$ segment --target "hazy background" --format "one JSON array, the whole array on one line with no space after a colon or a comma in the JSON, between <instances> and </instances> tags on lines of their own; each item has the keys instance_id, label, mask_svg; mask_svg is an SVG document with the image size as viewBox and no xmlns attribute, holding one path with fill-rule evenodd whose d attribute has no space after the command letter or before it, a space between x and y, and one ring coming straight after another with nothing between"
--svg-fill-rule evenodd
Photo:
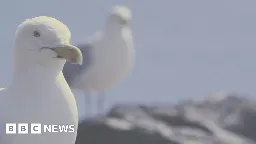
<instances>
[{"instance_id":1,"label":"hazy background","mask_svg":"<svg viewBox=\"0 0 256 144\"><path fill-rule=\"evenodd\" d=\"M0 8L1 25L0 30L1 45L0 60L1 70L0 85L4 87L10 83L11 79L13 53L12 43L15 30L18 25L26 18L42 15L53 16L67 24L72 32L72 42L81 41L88 36L103 27L109 8L114 5L119 4L127 5L133 11L133 29L136 52L136 65L133 72L124 80L107 94L106 107L109 108L112 104L129 102L154 104L155 103L174 103L182 99L193 98L201 98L206 96L215 91L232 91L253 96L256 94L256 63L256 17L255 0L162 0L155 1L137 0L78 0L74 1L54 0L43 0L39 1L29 0L9 0L1 3ZM76 92L80 112L83 113L83 105L84 101L82 93Z\"/></svg>"}]
</instances>

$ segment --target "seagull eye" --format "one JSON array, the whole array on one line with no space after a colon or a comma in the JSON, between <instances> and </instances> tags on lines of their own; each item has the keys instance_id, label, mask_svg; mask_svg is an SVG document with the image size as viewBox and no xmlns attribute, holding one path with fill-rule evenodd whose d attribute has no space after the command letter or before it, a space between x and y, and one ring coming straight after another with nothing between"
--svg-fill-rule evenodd
<instances>
[{"instance_id":1,"label":"seagull eye","mask_svg":"<svg viewBox=\"0 0 256 144\"><path fill-rule=\"evenodd\" d=\"M33 33L34 37L40 37L40 33L38 31L34 31Z\"/></svg>"}]
</instances>

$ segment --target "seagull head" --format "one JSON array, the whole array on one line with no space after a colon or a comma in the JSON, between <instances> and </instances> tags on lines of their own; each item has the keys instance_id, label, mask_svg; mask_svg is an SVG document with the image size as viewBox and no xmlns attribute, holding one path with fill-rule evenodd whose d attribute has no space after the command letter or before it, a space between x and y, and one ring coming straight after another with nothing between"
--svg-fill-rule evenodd
<instances>
[{"instance_id":1,"label":"seagull head","mask_svg":"<svg viewBox=\"0 0 256 144\"><path fill-rule=\"evenodd\" d=\"M82 64L82 54L80 50L76 47L70 44L71 33L66 25L54 18L45 16L35 17L30 19L26 19L24 22L19 25L16 31L14 45L14 51L15 53L14 58L15 58L14 62L17 64L23 64L29 65L34 64L38 64L45 67L56 68L60 68L62 69L66 61L67 60L75 64Z\"/></svg>"},{"instance_id":2,"label":"seagull head","mask_svg":"<svg viewBox=\"0 0 256 144\"><path fill-rule=\"evenodd\" d=\"M114 20L116 22L122 25L129 25L129 24L132 19L132 14L129 8L125 6L119 5L112 7L111 11L110 12L110 18Z\"/></svg>"}]
</instances>

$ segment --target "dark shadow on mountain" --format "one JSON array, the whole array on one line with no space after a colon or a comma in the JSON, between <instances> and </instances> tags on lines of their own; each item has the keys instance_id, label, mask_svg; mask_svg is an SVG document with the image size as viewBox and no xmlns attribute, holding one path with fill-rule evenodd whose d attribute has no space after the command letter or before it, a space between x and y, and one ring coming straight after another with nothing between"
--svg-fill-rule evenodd
<instances>
[{"instance_id":1,"label":"dark shadow on mountain","mask_svg":"<svg viewBox=\"0 0 256 144\"><path fill-rule=\"evenodd\" d=\"M241 98L232 94L221 95L217 94L216 95L207 99L199 101L189 101L172 106L159 106L129 105L115 105L105 116L88 119L81 121L78 128L78 134L76 144L156 144L189 144L193 143L200 144L252 144L256 143L256 102L252 100Z\"/></svg>"}]
</instances>

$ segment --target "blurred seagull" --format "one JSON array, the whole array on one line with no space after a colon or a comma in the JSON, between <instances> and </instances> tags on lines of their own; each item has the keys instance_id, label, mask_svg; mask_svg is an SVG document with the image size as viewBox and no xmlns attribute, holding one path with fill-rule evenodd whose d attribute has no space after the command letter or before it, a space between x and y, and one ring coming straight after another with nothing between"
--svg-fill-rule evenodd
<instances>
[{"instance_id":1,"label":"blurred seagull","mask_svg":"<svg viewBox=\"0 0 256 144\"><path fill-rule=\"evenodd\" d=\"M87 110L89 111L90 103L90 92L98 92L103 95L98 98L97 106L98 112L103 110L104 98L105 91L113 87L133 68L134 64L135 50L133 46L133 38L130 23L132 19L132 13L128 8L124 6L119 5L113 7L109 13L105 27L103 31L95 33L93 36L88 39L86 43L78 44L77 46L81 51L83 55L83 65L73 65L70 63L66 63L63 70L64 76L69 85L73 89L81 90L88 94L86 101Z\"/></svg>"}]
</instances>

